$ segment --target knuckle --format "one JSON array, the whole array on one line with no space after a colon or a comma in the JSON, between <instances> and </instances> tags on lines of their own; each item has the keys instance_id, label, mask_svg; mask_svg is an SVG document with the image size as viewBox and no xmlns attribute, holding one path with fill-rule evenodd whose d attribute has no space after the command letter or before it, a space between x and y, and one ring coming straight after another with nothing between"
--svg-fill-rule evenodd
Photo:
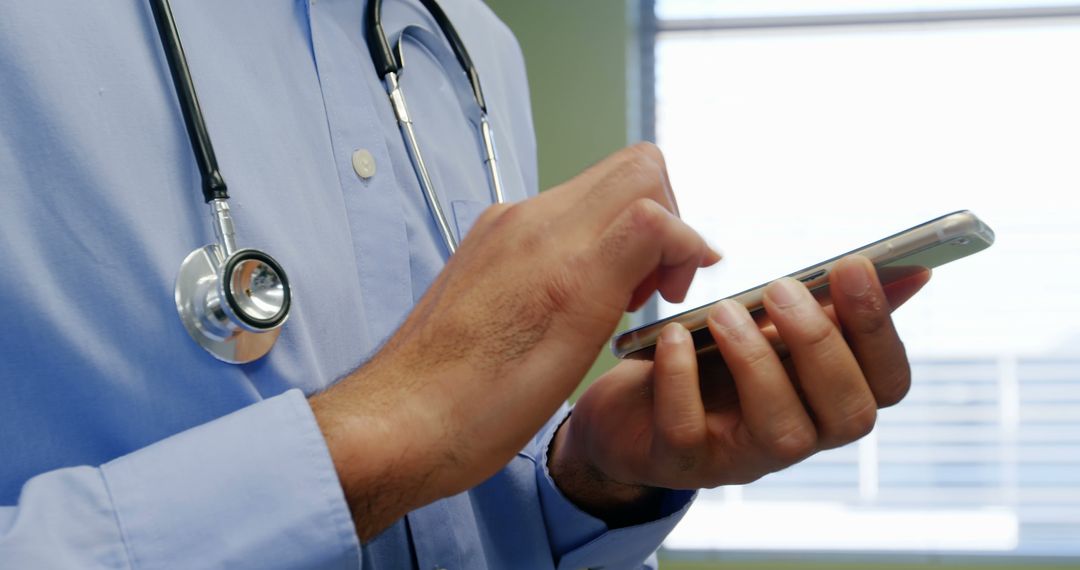
<instances>
[{"instance_id":1,"label":"knuckle","mask_svg":"<svg viewBox=\"0 0 1080 570\"><path fill-rule=\"evenodd\" d=\"M497 233L499 237L491 237L495 241L512 245L520 256L531 257L540 256L551 243L548 232L549 220L542 216L537 215L536 210L532 209L529 201L512 204L501 204L499 209L493 212L490 224L491 231ZM489 212L485 210L484 215Z\"/></svg>"},{"instance_id":2,"label":"knuckle","mask_svg":"<svg viewBox=\"0 0 1080 570\"><path fill-rule=\"evenodd\" d=\"M846 444L855 441L864 437L872 431L876 423L877 411L877 406L872 403L863 406L857 411L848 415L836 426L830 439L840 445Z\"/></svg>"},{"instance_id":3,"label":"knuckle","mask_svg":"<svg viewBox=\"0 0 1080 570\"><path fill-rule=\"evenodd\" d=\"M663 350L666 363L662 365L653 363L654 382L661 382L666 386L696 386L700 380L691 356L687 356L685 352L680 352L669 345L662 343L656 350Z\"/></svg>"},{"instance_id":4,"label":"knuckle","mask_svg":"<svg viewBox=\"0 0 1080 570\"><path fill-rule=\"evenodd\" d=\"M648 233L657 233L662 226L666 217L666 212L661 206L651 199L645 198L641 198L634 201L628 208L629 222L633 230Z\"/></svg>"},{"instance_id":5,"label":"knuckle","mask_svg":"<svg viewBox=\"0 0 1080 570\"><path fill-rule=\"evenodd\" d=\"M543 254L550 254L551 241L548 236L547 229L547 224L542 223L535 227L530 226L530 231L524 231L516 243L517 249L517 255L524 257L536 258Z\"/></svg>"},{"instance_id":6,"label":"knuckle","mask_svg":"<svg viewBox=\"0 0 1080 570\"><path fill-rule=\"evenodd\" d=\"M700 448L705 439L705 426L695 422L683 422L665 427L662 432L665 445L674 450L681 451L680 456L688 455L688 452Z\"/></svg>"},{"instance_id":7,"label":"knuckle","mask_svg":"<svg viewBox=\"0 0 1080 570\"><path fill-rule=\"evenodd\" d=\"M828 346L836 340L838 332L834 324L823 316L819 318L812 319L809 323L805 324L801 335L803 344L810 348L820 348Z\"/></svg>"},{"instance_id":8,"label":"knuckle","mask_svg":"<svg viewBox=\"0 0 1080 570\"><path fill-rule=\"evenodd\" d=\"M493 204L484 209L478 218L475 225L479 227L485 227L489 225L493 222L498 219L513 206L509 204Z\"/></svg>"},{"instance_id":9,"label":"knuckle","mask_svg":"<svg viewBox=\"0 0 1080 570\"><path fill-rule=\"evenodd\" d=\"M524 227L524 223L529 220L528 201L512 204L500 204L491 206L483 212L478 220L477 224L483 224L495 232L513 232L518 229Z\"/></svg>"},{"instance_id":10,"label":"knuckle","mask_svg":"<svg viewBox=\"0 0 1080 570\"><path fill-rule=\"evenodd\" d=\"M731 324L722 324L710 313L708 319L708 323L711 331L718 341L726 341L726 344L736 347L742 347L744 360L749 357L752 357L751 352L753 350L752 341L756 326L752 328L752 324L739 320L741 321ZM737 307L731 307L732 310L741 312L744 309Z\"/></svg>"},{"instance_id":11,"label":"knuckle","mask_svg":"<svg viewBox=\"0 0 1080 570\"><path fill-rule=\"evenodd\" d=\"M717 339L721 354L729 366L738 364L740 368L751 372L769 369L772 359L776 357L774 350L754 323L750 321L732 326L714 325L714 334L718 334Z\"/></svg>"},{"instance_id":12,"label":"knuckle","mask_svg":"<svg viewBox=\"0 0 1080 570\"><path fill-rule=\"evenodd\" d=\"M875 308L867 308L859 312L851 325L855 333L862 335L874 335L889 330L892 320L889 314L879 306Z\"/></svg>"},{"instance_id":13,"label":"knuckle","mask_svg":"<svg viewBox=\"0 0 1080 570\"><path fill-rule=\"evenodd\" d=\"M745 349L742 355L742 359L746 367L753 369L757 369L768 363L775 353L770 347L760 343L753 343L751 346ZM757 331L750 330L750 325L740 325L744 330L736 334L745 335L747 343L751 338L751 334Z\"/></svg>"},{"instance_id":14,"label":"knuckle","mask_svg":"<svg viewBox=\"0 0 1080 570\"><path fill-rule=\"evenodd\" d=\"M664 161L663 156L658 147L652 143L642 142L628 147L625 160L622 166L630 170L642 179L651 181L660 179L664 172Z\"/></svg>"},{"instance_id":15,"label":"knuckle","mask_svg":"<svg viewBox=\"0 0 1080 570\"><path fill-rule=\"evenodd\" d=\"M802 426L797 426L785 431L781 431L767 442L768 453L773 457L786 465L798 462L812 454L816 448L817 438L813 429Z\"/></svg>"},{"instance_id":16,"label":"knuckle","mask_svg":"<svg viewBox=\"0 0 1080 570\"><path fill-rule=\"evenodd\" d=\"M636 155L649 160L657 164L664 164L664 156L662 151L656 144L648 141L641 141L636 143L635 143L629 147Z\"/></svg>"}]
</instances>

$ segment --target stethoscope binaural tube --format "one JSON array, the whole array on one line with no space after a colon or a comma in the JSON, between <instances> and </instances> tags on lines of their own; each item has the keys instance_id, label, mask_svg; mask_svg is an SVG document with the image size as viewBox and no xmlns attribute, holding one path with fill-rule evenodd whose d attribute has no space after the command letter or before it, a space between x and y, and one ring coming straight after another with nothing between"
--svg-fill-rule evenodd
<instances>
[{"instance_id":1,"label":"stethoscope binaural tube","mask_svg":"<svg viewBox=\"0 0 1080 570\"><path fill-rule=\"evenodd\" d=\"M398 76L403 66L403 59L392 50L386 37L381 18L382 0L369 0L364 22L366 39L373 62L377 72L384 82L409 155L426 201L449 253L454 254L458 244L434 187L416 136L415 130ZM504 203L505 199L501 178L498 167L496 147L478 74L463 42L445 13L435 0L419 0L428 11L449 43L470 84L473 96L480 111L478 126L482 151L494 203Z\"/></svg>"},{"instance_id":2,"label":"stethoscope binaural tube","mask_svg":"<svg viewBox=\"0 0 1080 570\"><path fill-rule=\"evenodd\" d=\"M150 5L181 109L186 129L201 177L204 200L211 206L217 242L192 251L182 262L175 284L174 300L183 325L193 339L216 358L229 363L247 363L264 356L274 345L288 316L291 305L291 290L287 276L280 264L266 253L255 249L237 249L234 226L228 203L227 187L219 169L173 17L169 0L150 0Z\"/></svg>"}]
</instances>

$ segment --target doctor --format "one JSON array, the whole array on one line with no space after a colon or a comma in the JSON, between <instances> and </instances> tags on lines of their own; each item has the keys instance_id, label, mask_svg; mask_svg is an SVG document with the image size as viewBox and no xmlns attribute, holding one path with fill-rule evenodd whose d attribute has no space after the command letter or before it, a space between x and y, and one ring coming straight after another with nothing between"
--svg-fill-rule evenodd
<instances>
[{"instance_id":1,"label":"doctor","mask_svg":"<svg viewBox=\"0 0 1080 570\"><path fill-rule=\"evenodd\" d=\"M269 251L288 271L292 311L270 353L245 365L223 363L194 342L178 318L173 289L180 260L215 237L189 140L150 10L143 1L10 3L0 13L0 348L0 567L157 568L521 568L640 567L684 513L696 488L749 481L867 433L879 407L896 403L908 389L908 364L887 312L926 282L921 275L885 295L864 260L847 260L834 275L837 326L797 283L777 282L766 297L774 327L763 334L739 307L723 306L710 324L730 369L699 370L685 330L665 329L655 364L623 363L592 387L573 411L560 408L625 310L655 291L679 301L697 268L719 258L679 217L660 152L647 144L624 150L537 197L535 152L522 59L512 37L479 0L442 0L481 75L508 204L491 207L489 178L469 113L459 101L455 60L429 11L413 0L386 0L381 15L388 38L401 37L408 65L400 76L433 184L460 249L449 259L363 35L364 3L357 0L285 0L274 2L177 2L175 20L229 194L239 245Z\"/></svg>"}]
</instances>

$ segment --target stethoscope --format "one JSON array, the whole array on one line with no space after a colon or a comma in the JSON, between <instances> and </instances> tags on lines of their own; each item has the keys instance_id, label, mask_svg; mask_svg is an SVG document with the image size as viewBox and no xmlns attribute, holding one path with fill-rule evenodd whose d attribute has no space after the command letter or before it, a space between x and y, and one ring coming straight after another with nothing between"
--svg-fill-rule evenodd
<instances>
[{"instance_id":1,"label":"stethoscope","mask_svg":"<svg viewBox=\"0 0 1080 570\"><path fill-rule=\"evenodd\" d=\"M201 178L203 199L211 208L216 242L196 249L183 260L175 283L174 300L181 320L190 337L215 357L227 363L247 363L261 358L273 347L290 312L292 291L284 268L266 252L251 248L237 249L234 223L229 209L227 187L219 168L168 0L149 0ZM369 0L364 22L369 48L377 71L383 79L411 161L430 211L450 256L457 250L458 242L450 227L419 147L414 127L398 77L404 63L402 41L398 40L395 51L391 51L381 23L381 0ZM469 82L479 113L476 118L485 164L494 202L505 202L497 161L495 142L477 72L460 37L444 12L434 0L419 0L429 12L448 41Z\"/></svg>"}]
</instances>

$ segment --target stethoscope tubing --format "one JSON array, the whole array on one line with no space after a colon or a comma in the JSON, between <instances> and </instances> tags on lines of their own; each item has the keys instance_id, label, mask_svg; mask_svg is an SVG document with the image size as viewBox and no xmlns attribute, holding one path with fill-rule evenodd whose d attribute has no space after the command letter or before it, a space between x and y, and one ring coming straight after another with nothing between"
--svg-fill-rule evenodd
<instances>
[{"instance_id":1,"label":"stethoscope tubing","mask_svg":"<svg viewBox=\"0 0 1080 570\"><path fill-rule=\"evenodd\" d=\"M409 158L412 163L423 193L425 200L450 256L457 252L458 242L439 200L431 180L430 174L419 147L419 143L403 92L398 81L396 72L388 72L384 79Z\"/></svg>"},{"instance_id":2,"label":"stethoscope tubing","mask_svg":"<svg viewBox=\"0 0 1080 570\"><path fill-rule=\"evenodd\" d=\"M404 63L391 47L385 33L381 18L382 8L382 0L369 0L365 15L365 36L377 74L383 78L389 73L400 73ZM419 0L432 17L449 44L462 69L468 78L476 102L483 113L487 113L487 105L483 93L478 73L463 41L445 12L435 0Z\"/></svg>"},{"instance_id":3,"label":"stethoscope tubing","mask_svg":"<svg viewBox=\"0 0 1080 570\"><path fill-rule=\"evenodd\" d=\"M200 175L204 201L211 206L217 242L195 250L182 262L175 286L175 301L182 323L194 340L218 359L231 363L250 362L263 356L272 348L288 315L291 304L291 290L285 270L269 255L254 249L238 249L225 180L220 171L171 8L170 0L148 0L168 66L186 130ZM370 0L365 16L366 36L373 62L387 90L409 156L428 207L449 255L456 253L458 243L431 179L399 79L404 59L390 48L381 23L381 0ZM497 162L496 145L477 71L462 41L445 13L435 0L419 0L435 20L451 47L470 85L473 97L479 109L478 128L483 159L494 203L504 203L505 197ZM278 299L280 303L277 312L261 315L266 311L240 301L238 294L261 295L260 300ZM256 274L260 276L256 281L242 281ZM258 316L246 313L248 309L255 311Z\"/></svg>"},{"instance_id":4,"label":"stethoscope tubing","mask_svg":"<svg viewBox=\"0 0 1080 570\"><path fill-rule=\"evenodd\" d=\"M369 0L365 16L366 39L375 69L382 78L397 120L406 149L432 217L449 255L453 255L458 247L458 240L452 229L433 183L417 137L404 92L399 80L399 75L404 66L403 56L390 47L381 19L382 0ZM485 168L494 204L505 203L505 195L498 166L495 138L488 116L487 106L480 83L479 74L461 38L445 13L435 0L419 0L431 15L451 47L462 70L468 79L475 102L480 111L478 129Z\"/></svg>"},{"instance_id":5,"label":"stethoscope tubing","mask_svg":"<svg viewBox=\"0 0 1080 570\"><path fill-rule=\"evenodd\" d=\"M213 200L228 200L227 186L221 174L213 147L204 118L172 12L169 0L149 0L150 5L181 110L186 129L195 157L201 178L204 201L209 203Z\"/></svg>"}]
</instances>

